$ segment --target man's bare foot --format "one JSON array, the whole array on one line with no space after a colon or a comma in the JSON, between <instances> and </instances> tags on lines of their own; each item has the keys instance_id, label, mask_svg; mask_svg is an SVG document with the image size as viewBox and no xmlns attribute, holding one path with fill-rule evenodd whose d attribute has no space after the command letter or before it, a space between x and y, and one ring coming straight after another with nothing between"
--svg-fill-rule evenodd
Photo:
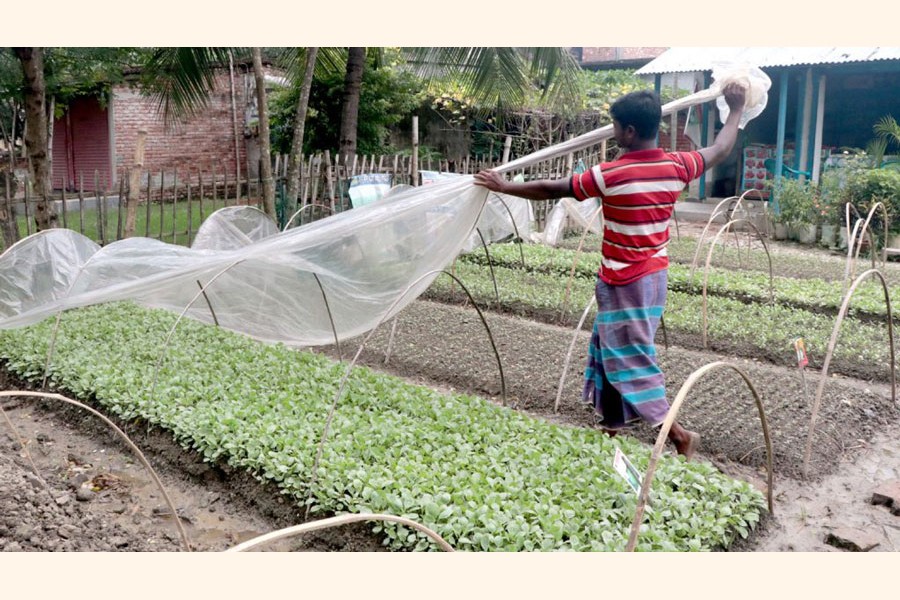
<instances>
[{"instance_id":1,"label":"man's bare foot","mask_svg":"<svg viewBox=\"0 0 900 600\"><path fill-rule=\"evenodd\" d=\"M601 425L599 427L601 431L611 438L616 436L619 432L619 431L620 430L607 428Z\"/></svg>"},{"instance_id":2,"label":"man's bare foot","mask_svg":"<svg viewBox=\"0 0 900 600\"><path fill-rule=\"evenodd\" d=\"M673 440L676 450L678 454L684 456L686 461L690 462L696 450L700 443L700 435L695 432L685 430L685 435L683 439L679 440Z\"/></svg>"}]
</instances>

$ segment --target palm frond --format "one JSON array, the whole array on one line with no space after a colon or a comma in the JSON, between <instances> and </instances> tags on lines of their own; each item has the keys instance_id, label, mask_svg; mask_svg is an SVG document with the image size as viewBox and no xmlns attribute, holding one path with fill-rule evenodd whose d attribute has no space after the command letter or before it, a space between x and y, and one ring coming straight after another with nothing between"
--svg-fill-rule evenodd
<instances>
[{"instance_id":1,"label":"palm frond","mask_svg":"<svg viewBox=\"0 0 900 600\"><path fill-rule=\"evenodd\" d=\"M215 47L165 47L156 49L144 66L144 78L146 89L158 102L158 108L167 124L189 117L205 106L210 93L215 87L215 68L228 66L230 55L239 57L244 54L243 49Z\"/></svg>"},{"instance_id":2,"label":"palm frond","mask_svg":"<svg viewBox=\"0 0 900 600\"><path fill-rule=\"evenodd\" d=\"M484 108L522 106L530 92L539 91L542 98L552 105L565 104L571 106L580 106L580 85L577 75L579 68L573 57L563 48L463 47L430 47L426 48L404 48L404 55L412 70L427 82L451 78L459 82L464 87L474 103Z\"/></svg>"},{"instance_id":3,"label":"palm frond","mask_svg":"<svg viewBox=\"0 0 900 600\"><path fill-rule=\"evenodd\" d=\"M895 144L900 145L900 125L893 116L888 115L882 117L874 127L874 132L880 137Z\"/></svg>"}]
</instances>

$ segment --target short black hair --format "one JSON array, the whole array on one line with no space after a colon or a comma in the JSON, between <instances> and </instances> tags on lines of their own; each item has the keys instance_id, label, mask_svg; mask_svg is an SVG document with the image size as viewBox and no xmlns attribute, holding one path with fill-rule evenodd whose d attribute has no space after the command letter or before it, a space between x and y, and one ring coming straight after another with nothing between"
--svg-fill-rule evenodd
<instances>
[{"instance_id":1,"label":"short black hair","mask_svg":"<svg viewBox=\"0 0 900 600\"><path fill-rule=\"evenodd\" d=\"M638 136L642 139L651 139L656 137L661 119L661 105L659 96L654 92L647 90L642 90L629 93L616 100L610 108L611 117L619 122L622 127L633 126Z\"/></svg>"}]
</instances>

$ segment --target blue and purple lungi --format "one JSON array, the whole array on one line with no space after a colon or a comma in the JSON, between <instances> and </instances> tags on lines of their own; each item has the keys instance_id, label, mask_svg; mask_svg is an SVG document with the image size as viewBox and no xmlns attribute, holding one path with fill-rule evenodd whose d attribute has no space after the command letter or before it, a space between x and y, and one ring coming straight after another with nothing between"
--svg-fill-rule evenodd
<instances>
[{"instance_id":1,"label":"blue and purple lungi","mask_svg":"<svg viewBox=\"0 0 900 600\"><path fill-rule=\"evenodd\" d=\"M592 333L585 373L583 400L592 405L601 418L601 426L610 429L619 429L633 425L635 421L642 420L653 426L661 425L670 407L666 399L663 373L658 365L654 338L665 305L667 286L667 270L661 270L647 275L629 284L614 286L598 280L596 287L598 310Z\"/></svg>"}]
</instances>

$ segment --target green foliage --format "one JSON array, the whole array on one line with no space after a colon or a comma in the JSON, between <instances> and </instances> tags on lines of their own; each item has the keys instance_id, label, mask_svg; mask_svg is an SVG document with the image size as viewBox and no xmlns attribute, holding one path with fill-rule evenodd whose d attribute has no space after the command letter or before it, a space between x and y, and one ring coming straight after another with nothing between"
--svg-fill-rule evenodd
<instances>
[{"instance_id":1,"label":"green foliage","mask_svg":"<svg viewBox=\"0 0 900 600\"><path fill-rule=\"evenodd\" d=\"M758 348L761 355L790 359L793 339L802 335L812 356L824 356L834 323L834 316L842 301L841 282L777 278L775 282L776 305L769 305L768 275L715 268L709 278L708 319L710 339L728 344L741 344ZM509 244L492 246L491 251L501 301L496 302L490 274L481 253L466 254L457 264L457 273L479 304L526 316L540 314L552 321L576 322L593 293L600 253L582 253L565 315L559 316L575 251L525 245L527 269L521 268L517 249ZM687 266L672 264L669 272L670 288L665 316L667 329L698 335L702 326L701 271L691 281ZM868 363L888 371L890 362L886 342L886 329L881 321L872 324L852 318L843 328L834 358L855 363ZM880 285L862 285L854 296L851 315L868 315L883 320L886 310ZM440 277L432 285L430 293L449 294L452 285ZM894 287L892 295L900 290Z\"/></svg>"},{"instance_id":2,"label":"green foliage","mask_svg":"<svg viewBox=\"0 0 900 600\"><path fill-rule=\"evenodd\" d=\"M631 437L613 440L595 430L558 426L468 395L440 393L359 367L355 368L334 418L315 484L311 479L311 469L330 404L346 366L312 353L295 351L280 345L264 345L224 330L184 320L166 352L158 384L150 396L156 361L175 315L120 303L70 311L63 315L50 376L52 385L95 400L108 412L168 429L184 447L198 451L208 462L222 461L278 485L294 502L309 502L313 512L392 513L421 521L460 550L623 550L636 502L635 496L611 467L615 447L620 447L641 470L646 468L650 450ZM737 536L745 536L757 522L764 503L760 493L747 484L728 478L709 465L666 456L659 464L652 494L653 507L639 541L639 550L702 550L727 545ZM26 329L0 331L0 355L14 373L38 380L42 375L54 321L50 319ZM392 549L431 549L424 536L397 525L375 525Z\"/></svg>"},{"instance_id":3,"label":"green foliage","mask_svg":"<svg viewBox=\"0 0 900 600\"><path fill-rule=\"evenodd\" d=\"M885 206L891 220L891 232L900 232L900 171L888 168L856 169L848 175L843 192L843 200L854 204L861 212L865 213L877 202L882 202ZM879 231L880 227L876 227L874 231Z\"/></svg>"},{"instance_id":4,"label":"green foliage","mask_svg":"<svg viewBox=\"0 0 900 600\"><path fill-rule=\"evenodd\" d=\"M778 222L789 225L812 224L819 223L823 216L816 186L807 181L783 177L775 188L775 192L779 211L775 217Z\"/></svg>"},{"instance_id":5,"label":"green foliage","mask_svg":"<svg viewBox=\"0 0 900 600\"><path fill-rule=\"evenodd\" d=\"M380 154L390 150L390 129L400 123L410 119L421 98L416 94L421 86L410 73L388 66L376 69L374 59L369 59L363 77L360 95L357 147L358 154ZM304 152L339 149L339 141L344 74L332 71L316 74L310 96L308 113L304 136ZM293 135L294 119L299 92L299 84L293 87L273 93L270 97L270 127L273 152L289 154Z\"/></svg>"}]
</instances>

